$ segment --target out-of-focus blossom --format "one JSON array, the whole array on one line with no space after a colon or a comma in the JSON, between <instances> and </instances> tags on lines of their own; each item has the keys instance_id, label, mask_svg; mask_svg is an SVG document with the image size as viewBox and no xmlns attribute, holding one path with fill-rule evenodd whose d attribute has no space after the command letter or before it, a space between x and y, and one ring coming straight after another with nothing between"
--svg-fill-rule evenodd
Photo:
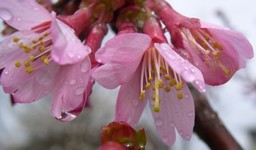
<instances>
[{"instance_id":1,"label":"out-of-focus blossom","mask_svg":"<svg viewBox=\"0 0 256 150\"><path fill-rule=\"evenodd\" d=\"M123 149L130 150L145 150L146 141L146 137L144 129L137 131L127 124L128 123L122 122L113 122L102 128L101 138L102 150L123 150Z\"/></svg>"},{"instance_id":2,"label":"out-of-focus blossom","mask_svg":"<svg viewBox=\"0 0 256 150\"><path fill-rule=\"evenodd\" d=\"M96 55L96 59L103 64L92 73L97 82L106 88L112 89L121 86L118 96L116 107L116 121L123 121L128 123L133 126L137 123L148 100L152 108L152 114L154 118L158 133L163 141L164 142L169 145L173 144L175 140L175 127L184 139L190 139L194 124L194 105L192 96L186 84L186 82L192 83L199 91L204 92L204 80L200 71L186 60L179 56L167 43L152 43L151 38L145 34L135 33L129 33L125 34L121 34L108 41L105 46L97 51Z\"/></svg>"},{"instance_id":3,"label":"out-of-focus blossom","mask_svg":"<svg viewBox=\"0 0 256 150\"><path fill-rule=\"evenodd\" d=\"M245 67L246 61L247 59L251 59L253 56L253 52L251 44L248 41L243 35L237 32L211 24L207 23L195 18L188 18L182 15L177 12L166 2L162 0L158 0L157 4L154 6L157 14L166 26L171 35L172 42L182 55L188 59L197 67L201 70L204 76L206 83L212 85L217 85L222 84L226 82L232 77L235 72L241 68Z\"/></svg>"},{"instance_id":4,"label":"out-of-focus blossom","mask_svg":"<svg viewBox=\"0 0 256 150\"><path fill-rule=\"evenodd\" d=\"M68 25L57 19L54 13L51 14L45 9L33 0L25 0L21 1L13 0L8 1L0 1L0 17L8 24L18 30L18 31L7 37L0 43L1 48L0 51L0 68L3 69L1 75L0 82L5 92L12 94L15 102L22 103L27 103L32 102L41 98L52 92L52 115L55 117L64 121L69 121L75 118L81 111L87 99L86 89L90 74L90 69L91 67L89 57L86 56L90 53L90 48L82 44L75 34L75 30Z\"/></svg>"}]
</instances>

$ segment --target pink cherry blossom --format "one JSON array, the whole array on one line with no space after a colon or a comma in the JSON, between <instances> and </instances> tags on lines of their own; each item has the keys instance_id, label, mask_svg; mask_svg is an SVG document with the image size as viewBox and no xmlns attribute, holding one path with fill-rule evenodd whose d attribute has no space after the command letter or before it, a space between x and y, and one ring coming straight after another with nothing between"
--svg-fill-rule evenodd
<instances>
[{"instance_id":1,"label":"pink cherry blossom","mask_svg":"<svg viewBox=\"0 0 256 150\"><path fill-rule=\"evenodd\" d=\"M103 65L98 68L93 72L93 76L100 85L111 89L120 86L120 90L118 95L116 107L116 121L123 121L128 123L133 126L137 123L142 113L147 102L149 102L152 109L152 114L154 118L158 133L163 142L169 145L173 144L175 140L175 128L184 139L188 140L191 136L194 124L194 106L193 99L188 87L185 82L192 83L199 91L204 92L205 90L203 77L200 71L189 62L180 56L166 43L153 43L150 37L144 34L136 33L129 33L125 34L121 34L108 41L104 47L98 50L96 54L96 60L100 61Z\"/></svg>"},{"instance_id":2,"label":"pink cherry blossom","mask_svg":"<svg viewBox=\"0 0 256 150\"><path fill-rule=\"evenodd\" d=\"M232 30L207 23L195 18L188 18L180 14L174 10L167 2L160 0L158 5L155 5L157 14L161 19L171 34L171 40L174 45L184 57L188 58L195 66L201 70L204 76L206 83L212 85L217 85L222 84L226 82L232 77L235 72L241 68L245 67L246 60L253 58L253 51L251 45L245 37L241 34Z\"/></svg>"},{"instance_id":3,"label":"pink cherry blossom","mask_svg":"<svg viewBox=\"0 0 256 150\"><path fill-rule=\"evenodd\" d=\"M82 110L89 94L86 89L91 71L91 64L88 55L90 51L89 47L82 44L75 34L74 30L66 24L56 18L54 13L50 14L41 6L33 0L24 0L22 1L14 0L8 1L0 1L0 16L6 23L19 30L13 34L5 38L0 44L1 48L0 51L0 67L2 71L1 74L0 83L3 87L4 91L11 94L17 103L29 103L37 100L51 93L52 93L52 104L51 111L53 116L63 121L69 121L75 118Z\"/></svg>"}]
</instances>

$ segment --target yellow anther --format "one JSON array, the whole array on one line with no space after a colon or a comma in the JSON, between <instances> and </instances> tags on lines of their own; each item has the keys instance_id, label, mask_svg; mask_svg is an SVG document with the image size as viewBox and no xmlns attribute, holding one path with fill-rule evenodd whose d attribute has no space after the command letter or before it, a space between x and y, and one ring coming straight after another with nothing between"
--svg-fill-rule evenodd
<instances>
[{"instance_id":1,"label":"yellow anther","mask_svg":"<svg viewBox=\"0 0 256 150\"><path fill-rule=\"evenodd\" d=\"M156 91L154 90L158 89L157 85L153 85L152 88L152 90Z\"/></svg>"},{"instance_id":2,"label":"yellow anther","mask_svg":"<svg viewBox=\"0 0 256 150\"><path fill-rule=\"evenodd\" d=\"M156 95L155 94L152 96L152 100L156 100Z\"/></svg>"},{"instance_id":3,"label":"yellow anther","mask_svg":"<svg viewBox=\"0 0 256 150\"><path fill-rule=\"evenodd\" d=\"M222 46L217 42L213 42L211 43L214 48L218 48L219 50L223 50Z\"/></svg>"},{"instance_id":4,"label":"yellow anther","mask_svg":"<svg viewBox=\"0 0 256 150\"><path fill-rule=\"evenodd\" d=\"M38 42L36 40L32 40L32 43L35 44Z\"/></svg>"},{"instance_id":5,"label":"yellow anther","mask_svg":"<svg viewBox=\"0 0 256 150\"><path fill-rule=\"evenodd\" d=\"M25 67L30 67L30 61L25 61L24 64Z\"/></svg>"},{"instance_id":6,"label":"yellow anther","mask_svg":"<svg viewBox=\"0 0 256 150\"><path fill-rule=\"evenodd\" d=\"M169 84L170 86L174 86L177 82L176 83L176 79L172 79Z\"/></svg>"},{"instance_id":7,"label":"yellow anther","mask_svg":"<svg viewBox=\"0 0 256 150\"><path fill-rule=\"evenodd\" d=\"M150 88L151 84L149 82L145 84L147 85L145 87L146 89Z\"/></svg>"},{"instance_id":8,"label":"yellow anther","mask_svg":"<svg viewBox=\"0 0 256 150\"><path fill-rule=\"evenodd\" d=\"M181 93L177 93L177 97L179 100L183 99L183 94Z\"/></svg>"},{"instance_id":9,"label":"yellow anther","mask_svg":"<svg viewBox=\"0 0 256 150\"><path fill-rule=\"evenodd\" d=\"M29 53L33 48L27 45L23 46L23 48L25 53Z\"/></svg>"},{"instance_id":10,"label":"yellow anther","mask_svg":"<svg viewBox=\"0 0 256 150\"><path fill-rule=\"evenodd\" d=\"M206 50L204 51L206 55L209 55L210 54L210 50Z\"/></svg>"},{"instance_id":11,"label":"yellow anther","mask_svg":"<svg viewBox=\"0 0 256 150\"><path fill-rule=\"evenodd\" d=\"M15 64L16 67L20 67L21 65L20 61L16 61Z\"/></svg>"},{"instance_id":12,"label":"yellow anther","mask_svg":"<svg viewBox=\"0 0 256 150\"><path fill-rule=\"evenodd\" d=\"M16 37L14 37L13 40L13 42L17 43L20 39Z\"/></svg>"},{"instance_id":13,"label":"yellow anther","mask_svg":"<svg viewBox=\"0 0 256 150\"><path fill-rule=\"evenodd\" d=\"M166 80L170 80L171 78L169 74L165 74L165 78Z\"/></svg>"},{"instance_id":14,"label":"yellow anther","mask_svg":"<svg viewBox=\"0 0 256 150\"><path fill-rule=\"evenodd\" d=\"M204 42L200 45L205 48L205 47L209 46Z\"/></svg>"},{"instance_id":15,"label":"yellow anther","mask_svg":"<svg viewBox=\"0 0 256 150\"><path fill-rule=\"evenodd\" d=\"M161 70L166 71L166 69L161 63L160 68Z\"/></svg>"},{"instance_id":16,"label":"yellow anther","mask_svg":"<svg viewBox=\"0 0 256 150\"><path fill-rule=\"evenodd\" d=\"M220 52L216 50L217 51L215 51L211 53L215 56L220 56Z\"/></svg>"},{"instance_id":17,"label":"yellow anther","mask_svg":"<svg viewBox=\"0 0 256 150\"><path fill-rule=\"evenodd\" d=\"M44 33L44 35L45 37L49 35L49 33Z\"/></svg>"},{"instance_id":18,"label":"yellow anther","mask_svg":"<svg viewBox=\"0 0 256 150\"><path fill-rule=\"evenodd\" d=\"M167 86L163 89L167 92L170 92L171 91L170 87Z\"/></svg>"},{"instance_id":19,"label":"yellow anther","mask_svg":"<svg viewBox=\"0 0 256 150\"><path fill-rule=\"evenodd\" d=\"M29 75L30 74L35 70L35 68L31 66L27 68L26 71Z\"/></svg>"},{"instance_id":20,"label":"yellow anther","mask_svg":"<svg viewBox=\"0 0 256 150\"><path fill-rule=\"evenodd\" d=\"M35 60L35 56L34 55L30 55L29 58L29 59L31 62Z\"/></svg>"},{"instance_id":21,"label":"yellow anther","mask_svg":"<svg viewBox=\"0 0 256 150\"><path fill-rule=\"evenodd\" d=\"M45 65L49 65L49 59L47 58L46 57L43 61Z\"/></svg>"},{"instance_id":22,"label":"yellow anther","mask_svg":"<svg viewBox=\"0 0 256 150\"><path fill-rule=\"evenodd\" d=\"M157 81L157 85L155 85L159 88L162 88L163 87L163 83L162 79L160 79Z\"/></svg>"},{"instance_id":23,"label":"yellow anther","mask_svg":"<svg viewBox=\"0 0 256 150\"><path fill-rule=\"evenodd\" d=\"M40 41L39 44L42 45L45 43L42 41Z\"/></svg>"},{"instance_id":24,"label":"yellow anther","mask_svg":"<svg viewBox=\"0 0 256 150\"><path fill-rule=\"evenodd\" d=\"M232 76L231 75L231 71L221 63L219 62L218 64L221 69L226 75L228 77Z\"/></svg>"},{"instance_id":25,"label":"yellow anther","mask_svg":"<svg viewBox=\"0 0 256 150\"><path fill-rule=\"evenodd\" d=\"M151 81L154 79L151 77L149 77L148 80Z\"/></svg>"},{"instance_id":26,"label":"yellow anther","mask_svg":"<svg viewBox=\"0 0 256 150\"><path fill-rule=\"evenodd\" d=\"M182 83L178 83L175 87L176 90L178 91L182 89L183 88L183 84Z\"/></svg>"},{"instance_id":27,"label":"yellow anther","mask_svg":"<svg viewBox=\"0 0 256 150\"><path fill-rule=\"evenodd\" d=\"M42 44L41 46L39 46L38 50L41 52L43 52L45 48Z\"/></svg>"},{"instance_id":28,"label":"yellow anther","mask_svg":"<svg viewBox=\"0 0 256 150\"><path fill-rule=\"evenodd\" d=\"M39 41L43 40L43 37L39 37L38 40Z\"/></svg>"},{"instance_id":29,"label":"yellow anther","mask_svg":"<svg viewBox=\"0 0 256 150\"><path fill-rule=\"evenodd\" d=\"M19 48L23 48L23 43L21 41L18 45Z\"/></svg>"},{"instance_id":30,"label":"yellow anther","mask_svg":"<svg viewBox=\"0 0 256 150\"><path fill-rule=\"evenodd\" d=\"M154 112L160 112L160 106L158 106L154 105L152 109L153 109Z\"/></svg>"},{"instance_id":31,"label":"yellow anther","mask_svg":"<svg viewBox=\"0 0 256 150\"><path fill-rule=\"evenodd\" d=\"M146 97L145 96L146 91L144 90L142 90L140 94L139 99L142 100Z\"/></svg>"},{"instance_id":32,"label":"yellow anther","mask_svg":"<svg viewBox=\"0 0 256 150\"><path fill-rule=\"evenodd\" d=\"M46 55L42 55L40 58L43 62L46 57Z\"/></svg>"}]
</instances>

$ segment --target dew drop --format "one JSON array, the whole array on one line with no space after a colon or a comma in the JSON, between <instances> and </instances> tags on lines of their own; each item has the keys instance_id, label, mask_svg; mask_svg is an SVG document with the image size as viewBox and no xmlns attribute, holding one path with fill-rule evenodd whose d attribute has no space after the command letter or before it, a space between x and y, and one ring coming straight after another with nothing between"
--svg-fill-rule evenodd
<instances>
[{"instance_id":1,"label":"dew drop","mask_svg":"<svg viewBox=\"0 0 256 150\"><path fill-rule=\"evenodd\" d=\"M170 125L171 127L175 127L175 125L173 121L170 121Z\"/></svg>"},{"instance_id":2,"label":"dew drop","mask_svg":"<svg viewBox=\"0 0 256 150\"><path fill-rule=\"evenodd\" d=\"M170 46L167 44L161 44L160 46L162 50L167 51L171 50L170 49Z\"/></svg>"},{"instance_id":3,"label":"dew drop","mask_svg":"<svg viewBox=\"0 0 256 150\"><path fill-rule=\"evenodd\" d=\"M183 133L183 130L178 130L179 133L182 137Z\"/></svg>"},{"instance_id":4,"label":"dew drop","mask_svg":"<svg viewBox=\"0 0 256 150\"><path fill-rule=\"evenodd\" d=\"M69 81L70 86L71 85L72 85L76 84L76 80L72 79Z\"/></svg>"},{"instance_id":5,"label":"dew drop","mask_svg":"<svg viewBox=\"0 0 256 150\"><path fill-rule=\"evenodd\" d=\"M68 56L71 58L75 57L74 56L74 53L72 52L68 52Z\"/></svg>"},{"instance_id":6,"label":"dew drop","mask_svg":"<svg viewBox=\"0 0 256 150\"><path fill-rule=\"evenodd\" d=\"M6 75L10 73L6 70L7 71L4 71L5 76Z\"/></svg>"},{"instance_id":7,"label":"dew drop","mask_svg":"<svg viewBox=\"0 0 256 150\"><path fill-rule=\"evenodd\" d=\"M102 59L98 59L96 60L100 63L102 63Z\"/></svg>"},{"instance_id":8,"label":"dew drop","mask_svg":"<svg viewBox=\"0 0 256 150\"><path fill-rule=\"evenodd\" d=\"M41 71L43 72L39 72L36 77L36 79L38 82L39 83L43 85L49 85L51 82L51 76L49 72L47 71Z\"/></svg>"},{"instance_id":9,"label":"dew drop","mask_svg":"<svg viewBox=\"0 0 256 150\"><path fill-rule=\"evenodd\" d=\"M195 80L193 84L200 92L205 92L206 91L204 82L200 80Z\"/></svg>"},{"instance_id":10,"label":"dew drop","mask_svg":"<svg viewBox=\"0 0 256 150\"><path fill-rule=\"evenodd\" d=\"M195 69L194 68L190 68L190 71L194 73L195 71Z\"/></svg>"},{"instance_id":11,"label":"dew drop","mask_svg":"<svg viewBox=\"0 0 256 150\"><path fill-rule=\"evenodd\" d=\"M6 9L0 9L0 16L3 20L8 21L12 19L13 17L11 13Z\"/></svg>"},{"instance_id":12,"label":"dew drop","mask_svg":"<svg viewBox=\"0 0 256 150\"><path fill-rule=\"evenodd\" d=\"M162 126L163 124L163 120L160 118L156 118L156 126Z\"/></svg>"},{"instance_id":13,"label":"dew drop","mask_svg":"<svg viewBox=\"0 0 256 150\"><path fill-rule=\"evenodd\" d=\"M17 21L20 22L21 20L21 18L17 18Z\"/></svg>"},{"instance_id":14,"label":"dew drop","mask_svg":"<svg viewBox=\"0 0 256 150\"><path fill-rule=\"evenodd\" d=\"M85 49L87 53L91 53L91 48L89 46L85 46Z\"/></svg>"},{"instance_id":15,"label":"dew drop","mask_svg":"<svg viewBox=\"0 0 256 150\"><path fill-rule=\"evenodd\" d=\"M123 145L127 148L129 148L133 147L134 144L132 143L126 143Z\"/></svg>"},{"instance_id":16,"label":"dew drop","mask_svg":"<svg viewBox=\"0 0 256 150\"><path fill-rule=\"evenodd\" d=\"M182 71L181 74L182 78L186 81L188 82L192 82L195 78L194 74L188 70L186 70L186 69Z\"/></svg>"},{"instance_id":17,"label":"dew drop","mask_svg":"<svg viewBox=\"0 0 256 150\"><path fill-rule=\"evenodd\" d=\"M186 135L185 138L187 140L188 140L192 137L190 135Z\"/></svg>"},{"instance_id":18,"label":"dew drop","mask_svg":"<svg viewBox=\"0 0 256 150\"><path fill-rule=\"evenodd\" d=\"M135 106L137 106L139 102L137 101L139 100L136 99L132 100L132 104Z\"/></svg>"},{"instance_id":19,"label":"dew drop","mask_svg":"<svg viewBox=\"0 0 256 150\"><path fill-rule=\"evenodd\" d=\"M33 9L34 11L38 11L40 9L38 7L34 7Z\"/></svg>"},{"instance_id":20,"label":"dew drop","mask_svg":"<svg viewBox=\"0 0 256 150\"><path fill-rule=\"evenodd\" d=\"M87 62L89 61L86 61L82 63L81 66L81 72L83 73L87 72L90 68L90 63Z\"/></svg>"},{"instance_id":21,"label":"dew drop","mask_svg":"<svg viewBox=\"0 0 256 150\"><path fill-rule=\"evenodd\" d=\"M189 116L187 117L192 117L193 116L193 112L191 110L187 115Z\"/></svg>"},{"instance_id":22,"label":"dew drop","mask_svg":"<svg viewBox=\"0 0 256 150\"><path fill-rule=\"evenodd\" d=\"M76 96L83 94L85 90L85 88L84 87L80 87L75 90L75 95L78 95Z\"/></svg>"},{"instance_id":23,"label":"dew drop","mask_svg":"<svg viewBox=\"0 0 256 150\"><path fill-rule=\"evenodd\" d=\"M169 141L167 136L165 134L164 136L163 134L162 139L164 143L168 143L168 141Z\"/></svg>"}]
</instances>

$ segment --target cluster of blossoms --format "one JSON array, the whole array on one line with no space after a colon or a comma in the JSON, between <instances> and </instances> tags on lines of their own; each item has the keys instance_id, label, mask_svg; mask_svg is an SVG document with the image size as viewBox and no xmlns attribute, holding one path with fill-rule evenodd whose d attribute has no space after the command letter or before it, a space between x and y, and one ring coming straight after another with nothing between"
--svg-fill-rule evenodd
<instances>
[{"instance_id":1,"label":"cluster of blossoms","mask_svg":"<svg viewBox=\"0 0 256 150\"><path fill-rule=\"evenodd\" d=\"M0 0L0 18L15 32L5 37L0 44L0 67L1 71L0 82L5 92L11 94L15 103L29 103L51 94L51 112L53 116L62 121L70 121L77 117L84 107L92 91L92 87L95 81L104 87L110 89L120 87L116 104L115 121L123 121L134 127L138 121L147 103L151 108L158 134L164 143L171 145L175 142L175 127L184 140L189 140L193 131L195 114L193 98L187 84L191 84L201 92L205 92L205 83L209 85L219 85L228 81L238 69L245 67L246 60L253 57L252 47L243 35L234 31L204 22L198 19L185 17L177 12L164 0L80 0L76 3L76 7L69 8L66 14L60 10L50 7L50 1L44 0L41 5L34 0ZM101 43L107 32L107 24L110 24L113 30L117 33L115 37L107 41L105 45L101 47ZM169 33L171 41L167 40L165 32Z\"/></svg>"}]
</instances>

